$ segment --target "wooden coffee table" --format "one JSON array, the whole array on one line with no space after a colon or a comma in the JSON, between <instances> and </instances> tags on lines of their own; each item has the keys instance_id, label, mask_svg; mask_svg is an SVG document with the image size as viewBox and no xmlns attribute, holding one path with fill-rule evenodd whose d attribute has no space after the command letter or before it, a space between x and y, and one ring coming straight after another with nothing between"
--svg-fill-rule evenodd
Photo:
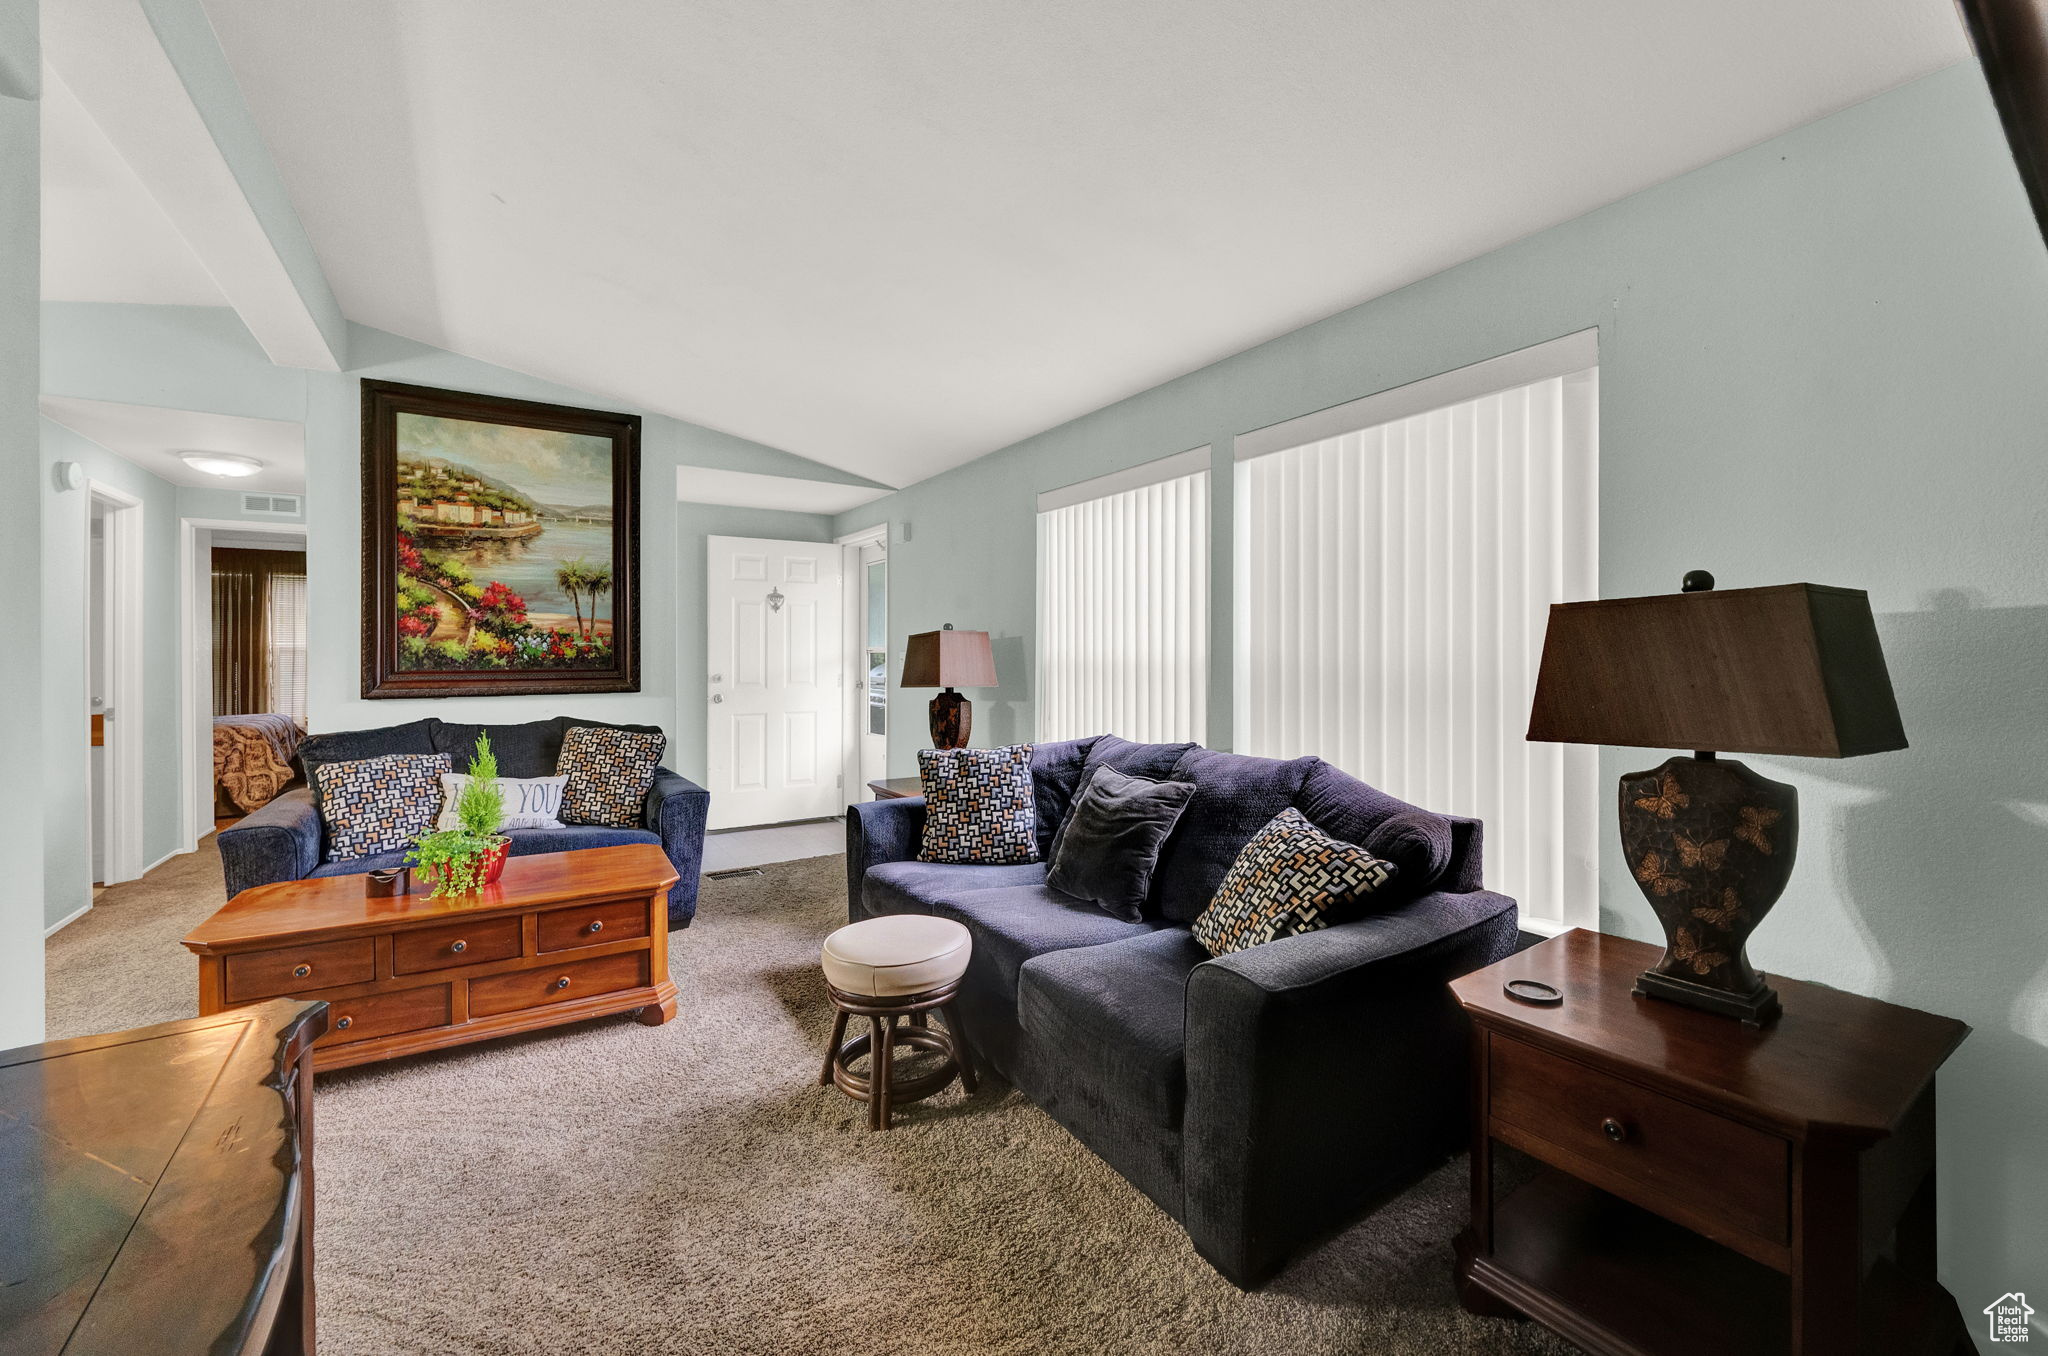
<instances>
[{"instance_id":1,"label":"wooden coffee table","mask_svg":"<svg viewBox=\"0 0 2048 1356\"><path fill-rule=\"evenodd\" d=\"M282 996L326 1000L331 1010L329 1029L314 1048L314 1069L322 1071L622 1012L655 1026L675 1016L677 992L667 967L667 893L679 877L658 844L630 845L510 858L498 883L473 896L369 896L363 874L281 882L245 890L183 939L199 959L199 1010L202 1016Z\"/></svg>"}]
</instances>

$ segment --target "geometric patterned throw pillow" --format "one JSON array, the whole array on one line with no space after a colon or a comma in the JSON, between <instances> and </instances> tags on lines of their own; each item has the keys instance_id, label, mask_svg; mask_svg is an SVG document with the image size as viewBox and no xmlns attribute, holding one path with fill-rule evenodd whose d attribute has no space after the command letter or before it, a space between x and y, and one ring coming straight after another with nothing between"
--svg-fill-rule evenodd
<instances>
[{"instance_id":1,"label":"geometric patterned throw pillow","mask_svg":"<svg viewBox=\"0 0 2048 1356\"><path fill-rule=\"evenodd\" d=\"M923 862L991 865L1028 863L1038 861L1035 800L1031 768L1032 744L993 749L918 750L919 772L926 803L926 818L918 860Z\"/></svg>"},{"instance_id":2,"label":"geometric patterned throw pillow","mask_svg":"<svg viewBox=\"0 0 2048 1356\"><path fill-rule=\"evenodd\" d=\"M658 731L644 732L601 727L573 726L565 732L555 772L568 776L558 816L564 823L634 828L641 824L645 799L652 786L665 745L665 736Z\"/></svg>"},{"instance_id":3,"label":"geometric patterned throw pillow","mask_svg":"<svg viewBox=\"0 0 2048 1356\"><path fill-rule=\"evenodd\" d=\"M1326 834L1297 810L1288 807L1251 838L1225 876L1210 904L1193 924L1193 937L1214 957L1282 938L1325 928L1394 877L1398 868L1357 846Z\"/></svg>"},{"instance_id":4,"label":"geometric patterned throw pillow","mask_svg":"<svg viewBox=\"0 0 2048 1356\"><path fill-rule=\"evenodd\" d=\"M361 760L319 764L316 769L321 813L327 828L329 861L352 859L408 847L419 837L433 830L442 805L441 775L450 769L449 754L390 755Z\"/></svg>"}]
</instances>

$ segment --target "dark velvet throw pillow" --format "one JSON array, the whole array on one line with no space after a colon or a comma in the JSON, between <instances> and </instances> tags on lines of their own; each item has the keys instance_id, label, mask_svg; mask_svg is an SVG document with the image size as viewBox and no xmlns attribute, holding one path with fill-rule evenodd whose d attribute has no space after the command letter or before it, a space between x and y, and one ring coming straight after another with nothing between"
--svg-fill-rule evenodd
<instances>
[{"instance_id":1,"label":"dark velvet throw pillow","mask_svg":"<svg viewBox=\"0 0 2048 1356\"><path fill-rule=\"evenodd\" d=\"M1047 884L1064 893L1093 903L1124 921L1139 922L1162 847L1196 790L1192 783L1150 780L1125 774L1107 765L1097 765L1084 779L1053 841Z\"/></svg>"}]
</instances>

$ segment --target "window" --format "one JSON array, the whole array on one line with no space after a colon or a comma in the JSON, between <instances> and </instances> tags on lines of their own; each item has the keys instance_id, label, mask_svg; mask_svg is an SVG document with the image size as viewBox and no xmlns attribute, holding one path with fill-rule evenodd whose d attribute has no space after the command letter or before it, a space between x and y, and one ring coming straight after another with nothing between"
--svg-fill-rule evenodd
<instances>
[{"instance_id":1,"label":"window","mask_svg":"<svg viewBox=\"0 0 2048 1356\"><path fill-rule=\"evenodd\" d=\"M885 735L887 730L888 677L887 654L887 561L883 559L865 564L865 606L866 632L865 641L867 734Z\"/></svg>"},{"instance_id":2,"label":"window","mask_svg":"<svg viewBox=\"0 0 2048 1356\"><path fill-rule=\"evenodd\" d=\"M304 552L215 546L211 554L214 715L221 716L266 712L287 715L303 727L306 713L306 570Z\"/></svg>"},{"instance_id":3,"label":"window","mask_svg":"<svg viewBox=\"0 0 2048 1356\"><path fill-rule=\"evenodd\" d=\"M1205 737L1209 646L1209 449L1205 447L1039 496L1037 738L1048 741L1110 732L1139 741L1201 740Z\"/></svg>"},{"instance_id":4,"label":"window","mask_svg":"<svg viewBox=\"0 0 2048 1356\"><path fill-rule=\"evenodd\" d=\"M306 622L306 575L302 572L269 574L266 620L268 710L289 716L297 725L306 726L307 633Z\"/></svg>"},{"instance_id":5,"label":"window","mask_svg":"<svg viewBox=\"0 0 2048 1356\"><path fill-rule=\"evenodd\" d=\"M1597 762L1591 748L1529 743L1524 739L1549 604L1597 593L1597 348L1589 331L1267 429L1238 439L1236 729L1240 752L1286 757L1313 753L1416 805L1484 820L1484 865L1489 886L1515 896L1530 919L1574 924L1597 919Z\"/></svg>"}]
</instances>

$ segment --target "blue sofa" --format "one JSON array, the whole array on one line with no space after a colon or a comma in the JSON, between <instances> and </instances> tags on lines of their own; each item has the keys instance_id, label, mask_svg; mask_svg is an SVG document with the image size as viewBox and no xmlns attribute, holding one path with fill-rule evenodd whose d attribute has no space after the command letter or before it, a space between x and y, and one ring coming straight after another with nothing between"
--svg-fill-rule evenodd
<instances>
[{"instance_id":1,"label":"blue sofa","mask_svg":"<svg viewBox=\"0 0 2048 1356\"><path fill-rule=\"evenodd\" d=\"M1468 1028L1446 982L1510 954L1518 937L1515 901L1481 888L1480 823L1407 806L1313 757L1282 761L1221 753L1189 744L1144 745L1107 736L1037 746L1033 760L1039 846L1043 858L1086 770L1102 762L1134 775L1192 781L1198 788L1163 851L1142 921L1128 923L1046 886L1044 865L984 866L917 863L926 805L917 797L851 805L847 819L849 918L918 911L953 918L970 928L975 949L958 999L973 1050L1184 1226L1196 1249L1229 1281L1248 1289L1276 1273L1292 1253L1409 1184L1467 1143ZM1189 930L1249 837L1286 806L1399 866L1397 903L1358 920L1211 959Z\"/></svg>"},{"instance_id":2,"label":"blue sofa","mask_svg":"<svg viewBox=\"0 0 2048 1356\"><path fill-rule=\"evenodd\" d=\"M464 770L479 733L488 733L504 777L552 776L566 729L576 726L601 726L605 723L560 716L549 720L501 725L460 724L429 718L391 727L312 735L302 743L295 761L310 784L319 764L396 754L449 753L454 771ZM508 831L513 856L642 842L660 843L680 876L669 900L670 927L687 927L695 913L709 795L705 789L664 768L658 770L638 827L573 826ZM401 864L403 851L337 861L328 859L324 828L310 789L302 786L279 797L218 835L228 898L257 884L363 872ZM653 731L655 727L627 726L618 728Z\"/></svg>"}]
</instances>

